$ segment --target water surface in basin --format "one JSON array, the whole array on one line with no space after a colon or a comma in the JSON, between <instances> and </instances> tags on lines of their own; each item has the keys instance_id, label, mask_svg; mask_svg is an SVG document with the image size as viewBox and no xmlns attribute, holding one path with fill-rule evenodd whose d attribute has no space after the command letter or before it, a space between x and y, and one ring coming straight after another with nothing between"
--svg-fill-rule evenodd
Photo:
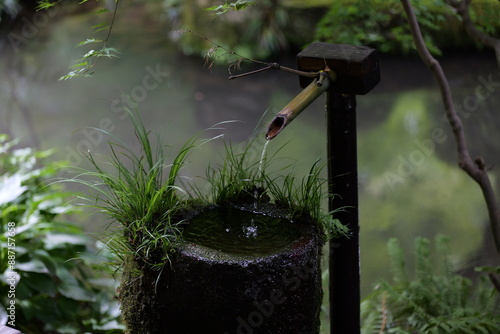
<instances>
[{"instance_id":1,"label":"water surface in basin","mask_svg":"<svg viewBox=\"0 0 500 334\"><path fill-rule=\"evenodd\" d=\"M276 217L266 214L247 211L232 207L214 207L203 211L189 220L189 223L184 232L184 236L186 241L195 243L213 249L233 254L258 256L278 252L287 248L290 244L301 236L301 226L283 217Z\"/></svg>"}]
</instances>

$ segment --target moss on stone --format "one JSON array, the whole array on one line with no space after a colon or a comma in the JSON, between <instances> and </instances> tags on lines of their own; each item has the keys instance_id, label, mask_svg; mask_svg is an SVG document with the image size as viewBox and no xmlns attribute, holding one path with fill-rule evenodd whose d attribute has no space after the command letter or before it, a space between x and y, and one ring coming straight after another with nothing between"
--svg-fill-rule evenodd
<instances>
[{"instance_id":1,"label":"moss on stone","mask_svg":"<svg viewBox=\"0 0 500 334\"><path fill-rule=\"evenodd\" d=\"M127 328L126 333L131 334L154 334L165 333L163 329L167 323L168 319L168 315L164 301L167 290L163 288L168 285L168 273L163 274L144 266L141 267L132 256L128 256L125 261L123 271L118 297L121 307L122 319Z\"/></svg>"},{"instance_id":2,"label":"moss on stone","mask_svg":"<svg viewBox=\"0 0 500 334\"><path fill-rule=\"evenodd\" d=\"M263 333L319 333L319 315L322 301L321 272L320 264L322 240L321 229L314 221L294 222L303 226L299 237L286 248L275 253L258 256L244 256L229 254L192 243L188 243L178 249L171 266L165 266L163 272L158 272L130 257L125 260L122 281L119 292L123 320L129 334L142 333L148 334L171 333L234 333L251 330ZM204 212L197 207L196 213ZM266 205L266 213L271 209ZM276 219L282 225L282 219Z\"/></svg>"}]
</instances>

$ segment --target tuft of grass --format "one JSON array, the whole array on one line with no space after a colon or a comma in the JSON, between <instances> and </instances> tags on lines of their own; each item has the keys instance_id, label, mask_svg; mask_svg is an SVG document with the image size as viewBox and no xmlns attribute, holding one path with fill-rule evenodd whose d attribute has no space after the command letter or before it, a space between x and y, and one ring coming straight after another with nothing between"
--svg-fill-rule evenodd
<instances>
[{"instance_id":1,"label":"tuft of grass","mask_svg":"<svg viewBox=\"0 0 500 334\"><path fill-rule=\"evenodd\" d=\"M96 129L113 138L116 142L109 142L110 154L103 164L109 165L106 170L90 152L88 157L95 170L91 171L76 167L72 167L78 174L67 181L84 185L90 189L90 194L81 198L89 202L89 206L95 208L109 217L111 221L120 223L118 229L107 228L110 232L106 244L117 259L117 270L121 267L128 255L156 269L160 269L171 260L171 254L182 241L181 222L175 219L177 213L185 206L185 193L177 184L179 173L190 151L194 147L195 140L191 139L182 147L169 164L166 153L158 137L156 146L151 143L150 134L146 129L140 117L134 112L127 110L129 116L132 121L141 149L141 153L136 153L121 140L102 130Z\"/></svg>"},{"instance_id":2,"label":"tuft of grass","mask_svg":"<svg viewBox=\"0 0 500 334\"><path fill-rule=\"evenodd\" d=\"M197 191L199 196L209 202L220 205L229 202L235 202L243 200L253 200L260 182L260 177L257 172L258 170L258 161L251 161L248 157L251 149L254 149L252 142L245 147L241 153L235 153L239 151L230 144L224 144L225 152L222 164L216 168L208 166L206 173L206 179L210 187L207 196Z\"/></svg>"},{"instance_id":3,"label":"tuft of grass","mask_svg":"<svg viewBox=\"0 0 500 334\"><path fill-rule=\"evenodd\" d=\"M324 233L325 241L336 237L348 235L348 228L332 217L334 211L344 210L342 208L326 213L322 208L322 204L330 196L327 191L327 181L320 176L325 165L320 165L318 161L313 164L308 174L301 179L295 175L293 163L273 172L269 172L270 167L268 161L273 161L277 154L284 146L275 151L271 157L255 154L257 140L253 138L241 148L229 144L225 144L225 153L222 164L215 168L208 166L205 180L209 183L209 192L205 193L198 188L194 188L193 192L197 198L203 198L204 202L218 204L245 202L246 203L271 203L288 212L290 219L303 218L309 219L318 224ZM259 157L263 160L252 159L251 156Z\"/></svg>"},{"instance_id":4,"label":"tuft of grass","mask_svg":"<svg viewBox=\"0 0 500 334\"><path fill-rule=\"evenodd\" d=\"M266 188L276 204L283 207L292 212L293 217L300 217L304 216L309 217L314 221L318 223L323 230L325 237L325 241L341 236L347 236L349 232L348 228L338 220L333 218L333 213L344 210L344 208L339 208L329 212L322 211L322 203L332 195L327 193L327 180L320 177L320 174L324 167L317 160L310 169L308 174L299 180L293 173L280 174L274 178L268 175L263 175L265 182Z\"/></svg>"},{"instance_id":5,"label":"tuft of grass","mask_svg":"<svg viewBox=\"0 0 500 334\"><path fill-rule=\"evenodd\" d=\"M240 148L225 143L225 154L220 165L213 167L209 165L206 172L207 187L202 188L192 185L181 185L179 174L192 148L196 147L196 139L192 138L170 159L157 136L155 146L139 115L135 112L127 110L134 127L136 136L140 145L140 152L136 153L121 140L107 132L97 129L113 139L109 144L110 154L100 163L90 152L88 158L93 167L92 171L74 167L78 175L66 181L73 182L86 186L90 191L88 195L81 197L92 207L107 215L111 221L104 242L116 258L115 263L108 263L118 270L132 257L138 264L161 272L165 265L172 262L172 257L183 241L183 216L186 211L195 207L212 205L265 203L274 205L289 212L290 219L305 218L317 224L327 239L341 235L347 235L347 228L332 218L331 212L322 212L322 202L327 198L326 183L319 175L323 167L316 162L305 177L300 180L293 173L293 164L269 174L268 161L273 161L280 148L270 157L266 157L258 147L255 137ZM117 228L111 228L113 222L119 223Z\"/></svg>"}]
</instances>

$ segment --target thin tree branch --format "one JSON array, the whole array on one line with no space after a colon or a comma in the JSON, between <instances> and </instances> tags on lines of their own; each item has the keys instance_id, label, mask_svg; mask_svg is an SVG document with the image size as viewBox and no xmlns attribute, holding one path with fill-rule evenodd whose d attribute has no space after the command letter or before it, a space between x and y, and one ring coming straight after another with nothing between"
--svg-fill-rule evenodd
<instances>
[{"instance_id":1,"label":"thin tree branch","mask_svg":"<svg viewBox=\"0 0 500 334\"><path fill-rule=\"evenodd\" d=\"M235 52L230 50L200 34L191 30L187 29L177 31L180 33L190 33L196 36L205 40L213 46L206 55L207 58L212 57L217 58L215 55L218 49L225 50L224 55L233 55L240 58L236 65L231 65L230 68L234 66L238 68L241 61L247 61L252 62L257 64L266 65L263 68L248 72L234 75L229 71L231 75L227 79L231 80L250 75L262 72L267 70L274 69L280 70L297 75L315 78L321 73L319 72L306 72L284 66L277 63L270 63L242 56ZM213 61L209 66L209 68L213 65Z\"/></svg>"},{"instance_id":2,"label":"thin tree branch","mask_svg":"<svg viewBox=\"0 0 500 334\"><path fill-rule=\"evenodd\" d=\"M280 68L279 64L274 63L262 68L256 70L243 73L242 74L232 75L229 78L228 76L228 80L231 80L236 79L241 77L250 75L258 73L272 69L278 69ZM274 65L279 65L277 66L272 66Z\"/></svg>"},{"instance_id":3,"label":"thin tree branch","mask_svg":"<svg viewBox=\"0 0 500 334\"><path fill-rule=\"evenodd\" d=\"M119 0L115 1L114 11L113 9L112 19L105 39L101 48L101 50L105 49L110 38L112 29L113 29L117 13L118 8ZM83 74L88 73L97 63L101 57L97 57L95 61L84 71L83 70Z\"/></svg>"},{"instance_id":4,"label":"thin tree branch","mask_svg":"<svg viewBox=\"0 0 500 334\"><path fill-rule=\"evenodd\" d=\"M500 282L496 276L492 273L489 273L488 276L493 285L498 292L500 293Z\"/></svg>"},{"instance_id":5,"label":"thin tree branch","mask_svg":"<svg viewBox=\"0 0 500 334\"><path fill-rule=\"evenodd\" d=\"M487 172L484 161L480 157L473 161L469 154L461 120L455 109L448 81L439 62L432 56L426 46L415 14L412 6L409 0L401 0L403 6L407 16L415 46L422 60L433 73L438 83L445 109L446 115L452 129L457 147L458 161L459 166L474 180L478 183L482 191L488 210L490 225L497 252L500 256L500 209Z\"/></svg>"},{"instance_id":6,"label":"thin tree branch","mask_svg":"<svg viewBox=\"0 0 500 334\"><path fill-rule=\"evenodd\" d=\"M318 77L320 74L320 72L306 72L283 66L277 63L267 63L268 65L266 67L252 71L251 71L236 75L231 75L227 80L231 80L250 75L262 72L267 70L274 69L282 70L286 72L302 76L314 78Z\"/></svg>"},{"instance_id":7,"label":"thin tree branch","mask_svg":"<svg viewBox=\"0 0 500 334\"><path fill-rule=\"evenodd\" d=\"M447 4L455 9L460 16L462 20L465 29L468 34L475 40L485 45L494 49L498 66L500 69L500 40L486 34L477 29L472 20L470 16L469 7L472 0L444 0Z\"/></svg>"}]
</instances>

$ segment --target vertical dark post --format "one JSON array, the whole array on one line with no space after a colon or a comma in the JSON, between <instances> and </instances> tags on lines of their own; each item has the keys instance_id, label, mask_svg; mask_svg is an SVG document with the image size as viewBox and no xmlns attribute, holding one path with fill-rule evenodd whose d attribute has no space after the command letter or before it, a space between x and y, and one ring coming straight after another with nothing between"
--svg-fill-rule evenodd
<instances>
[{"instance_id":1,"label":"vertical dark post","mask_svg":"<svg viewBox=\"0 0 500 334\"><path fill-rule=\"evenodd\" d=\"M345 207L345 211L340 211L334 214L334 218L338 219L349 228L350 232L349 238L341 238L331 241L329 249L330 289L330 305L331 333L360 333L360 270L358 202L357 157L356 112L356 97L352 94L344 94L333 91L328 91L326 106L328 154L328 171L329 193L340 195L329 199L329 210L334 210L340 207Z\"/></svg>"},{"instance_id":2,"label":"vertical dark post","mask_svg":"<svg viewBox=\"0 0 500 334\"><path fill-rule=\"evenodd\" d=\"M360 334L360 266L357 165L356 110L356 95L367 93L378 84L380 77L377 51L371 48L315 42L297 55L298 67L300 71L319 71L327 68L336 73L336 79L327 92L326 114L327 120L328 168L329 195L336 196L329 199L329 210L345 207L344 211L337 212L334 217L350 229L350 238L339 238L330 242L330 308L331 334ZM301 76L300 81L302 87L307 86L312 79Z\"/></svg>"}]
</instances>

